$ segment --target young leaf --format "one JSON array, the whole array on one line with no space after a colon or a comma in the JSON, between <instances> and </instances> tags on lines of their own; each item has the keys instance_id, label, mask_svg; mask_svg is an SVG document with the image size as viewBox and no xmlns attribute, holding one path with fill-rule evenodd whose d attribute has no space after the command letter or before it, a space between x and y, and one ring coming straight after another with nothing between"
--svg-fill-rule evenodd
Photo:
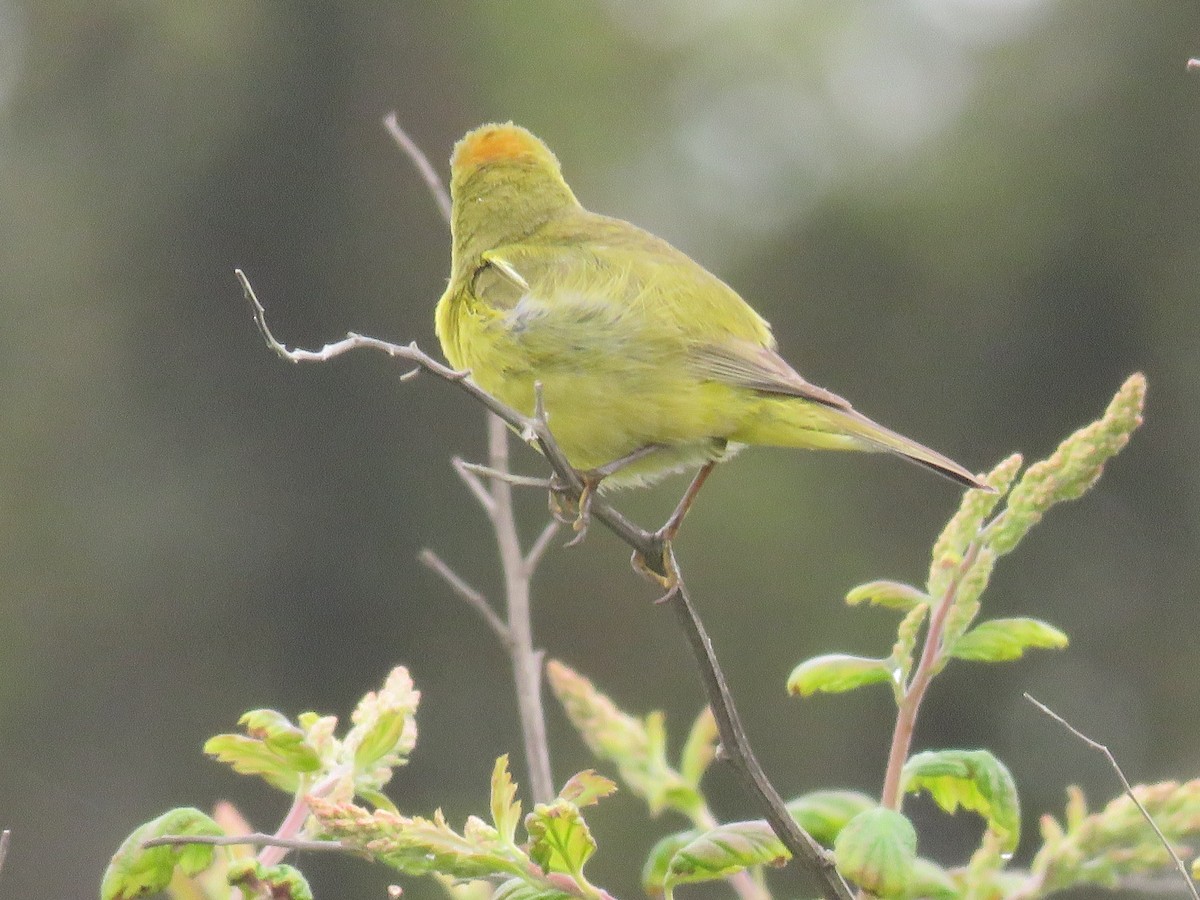
<instances>
[{"instance_id":1,"label":"young leaf","mask_svg":"<svg viewBox=\"0 0 1200 900\"><path fill-rule=\"evenodd\" d=\"M261 898L263 900L313 900L313 894L304 876L298 869L286 864L264 866L252 858L231 864L228 874L228 882L231 886L239 888L246 899Z\"/></svg>"},{"instance_id":2,"label":"young leaf","mask_svg":"<svg viewBox=\"0 0 1200 900\"><path fill-rule=\"evenodd\" d=\"M927 593L914 586L889 580L877 580L857 586L846 595L845 602L849 605L857 605L865 603L906 612L922 604L928 604L930 599Z\"/></svg>"},{"instance_id":3,"label":"young leaf","mask_svg":"<svg viewBox=\"0 0 1200 900\"><path fill-rule=\"evenodd\" d=\"M1123 878L1160 871L1171 863L1164 847L1130 797L1123 794L1098 812L1088 814L1081 792L1076 788L1071 790L1066 829L1047 816L1043 818L1042 829L1045 843L1034 858L1030 869L1040 881L1042 896L1077 885L1092 884L1113 887ZM1171 782L1133 786L1133 792L1168 840L1178 847L1179 841L1200 836L1200 778L1185 783Z\"/></svg>"},{"instance_id":4,"label":"young leaf","mask_svg":"<svg viewBox=\"0 0 1200 900\"><path fill-rule=\"evenodd\" d=\"M321 769L321 757L309 741L305 729L290 722L286 717L274 710L261 709L247 712L238 721L248 734L222 734L209 739L204 746L204 752L229 765L240 774L258 775L276 788L291 793L297 790L302 776Z\"/></svg>"},{"instance_id":5,"label":"young leaf","mask_svg":"<svg viewBox=\"0 0 1200 900\"><path fill-rule=\"evenodd\" d=\"M693 828L685 831L669 834L657 841L650 851L643 867L641 878L643 888L647 894L653 897L661 896L664 892L671 862L677 851L690 843L700 836L701 832Z\"/></svg>"},{"instance_id":6,"label":"young leaf","mask_svg":"<svg viewBox=\"0 0 1200 900\"><path fill-rule=\"evenodd\" d=\"M934 544L927 586L928 596L941 598L950 585L971 543L979 536L982 525L1007 491L1023 461L1019 454L1014 454L997 465L985 479L996 490L996 494L974 489L966 492L959 509L947 524Z\"/></svg>"},{"instance_id":7,"label":"young leaf","mask_svg":"<svg viewBox=\"0 0 1200 900\"><path fill-rule=\"evenodd\" d=\"M696 718L689 733L681 755L680 772L683 779L690 785L697 788L705 772L715 757L720 734L710 706L706 706Z\"/></svg>"},{"instance_id":8,"label":"young leaf","mask_svg":"<svg viewBox=\"0 0 1200 900\"><path fill-rule=\"evenodd\" d=\"M872 683L891 682L896 670L891 660L859 657L846 654L828 654L809 659L795 667L789 677L787 684L788 692L794 695L809 696L817 692L835 693L849 691Z\"/></svg>"},{"instance_id":9,"label":"young leaf","mask_svg":"<svg viewBox=\"0 0 1200 900\"><path fill-rule=\"evenodd\" d=\"M521 803L516 799L516 787L508 768L508 757L506 753L498 758L494 766L491 783L491 808L493 821L501 839L508 844L514 843L516 826L520 820Z\"/></svg>"},{"instance_id":10,"label":"young leaf","mask_svg":"<svg viewBox=\"0 0 1200 900\"><path fill-rule=\"evenodd\" d=\"M521 879L511 879L499 885L491 896L491 900L571 900L574 894L541 884L534 884Z\"/></svg>"},{"instance_id":11,"label":"young leaf","mask_svg":"<svg viewBox=\"0 0 1200 900\"><path fill-rule=\"evenodd\" d=\"M1056 649L1066 647L1068 643L1067 635L1059 629L1037 619L1019 617L985 621L961 636L950 649L950 655L959 659L988 662L1012 660L1020 658L1027 649Z\"/></svg>"},{"instance_id":12,"label":"young leaf","mask_svg":"<svg viewBox=\"0 0 1200 900\"><path fill-rule=\"evenodd\" d=\"M589 769L576 774L570 778L559 793L558 797L578 807L585 807L597 803L599 799L609 796L617 790L617 785L611 780L600 775L593 770Z\"/></svg>"},{"instance_id":13,"label":"young leaf","mask_svg":"<svg viewBox=\"0 0 1200 900\"><path fill-rule=\"evenodd\" d=\"M943 867L927 859L919 857L914 860L911 872L909 885L905 896L925 900L955 900L964 896L952 877Z\"/></svg>"},{"instance_id":14,"label":"young leaf","mask_svg":"<svg viewBox=\"0 0 1200 900\"><path fill-rule=\"evenodd\" d=\"M763 865L783 865L791 855L767 823L761 820L725 824L702 833L677 849L670 860L663 885L669 889L676 885L722 879L752 866Z\"/></svg>"},{"instance_id":15,"label":"young leaf","mask_svg":"<svg viewBox=\"0 0 1200 900\"><path fill-rule=\"evenodd\" d=\"M409 875L424 875L436 872L458 879L484 878L501 875L524 876L528 868L528 861L520 850L503 840L495 829L475 817L468 819L462 836L449 827L440 811L436 811L432 820L419 817L408 817L385 810L368 810L351 803L324 800L318 797L310 797L308 802L325 835Z\"/></svg>"},{"instance_id":16,"label":"young leaf","mask_svg":"<svg viewBox=\"0 0 1200 900\"><path fill-rule=\"evenodd\" d=\"M215 849L212 845L194 844L168 845L144 848L142 843L153 838L170 835L191 836L216 836L225 833L210 817L194 808L177 808L141 826L128 836L111 860L103 877L101 888L101 900L128 900L166 890L176 868L190 876L198 874L212 863Z\"/></svg>"},{"instance_id":17,"label":"young leaf","mask_svg":"<svg viewBox=\"0 0 1200 900\"><path fill-rule=\"evenodd\" d=\"M616 763L622 780L632 792L646 799L653 815L670 806L690 816L703 806L703 799L692 784L666 762L666 737L661 713L653 713L640 721L621 711L586 678L554 659L546 663L546 672L550 685L573 724L593 753L599 758Z\"/></svg>"},{"instance_id":18,"label":"young leaf","mask_svg":"<svg viewBox=\"0 0 1200 900\"><path fill-rule=\"evenodd\" d=\"M302 773L283 759L262 741L238 734L222 734L211 738L203 745L203 752L230 766L239 774L258 775L273 787L292 794L297 790Z\"/></svg>"},{"instance_id":19,"label":"young leaf","mask_svg":"<svg viewBox=\"0 0 1200 900\"><path fill-rule=\"evenodd\" d=\"M837 835L846 824L857 815L876 806L877 801L860 792L845 790L823 790L809 793L786 803L788 811L801 827L820 843L828 846L832 845Z\"/></svg>"},{"instance_id":20,"label":"young leaf","mask_svg":"<svg viewBox=\"0 0 1200 900\"><path fill-rule=\"evenodd\" d=\"M900 622L897 631L897 639L893 646L889 659L896 672L893 682L893 690L898 704L903 698L903 693L910 677L914 665L917 642L920 636L922 625L929 612L929 605L919 605L910 610Z\"/></svg>"},{"instance_id":21,"label":"young leaf","mask_svg":"<svg viewBox=\"0 0 1200 900\"><path fill-rule=\"evenodd\" d=\"M864 889L879 897L905 897L913 880L913 871L916 858L917 835L911 823L901 813L881 807L877 807L859 814L846 825L838 835L834 845L834 853L839 871Z\"/></svg>"},{"instance_id":22,"label":"young leaf","mask_svg":"<svg viewBox=\"0 0 1200 900\"><path fill-rule=\"evenodd\" d=\"M417 735L415 716L421 693L415 690L410 674L405 667L399 666L390 672L381 691L367 693L358 704L351 718L353 725L345 739L345 744L354 750L355 769L364 770L374 766L384 766L389 770L405 763L415 744ZM379 788L385 780L372 786Z\"/></svg>"},{"instance_id":23,"label":"young leaf","mask_svg":"<svg viewBox=\"0 0 1200 900\"><path fill-rule=\"evenodd\" d=\"M529 855L544 871L565 873L578 880L582 879L582 868L596 848L596 844L577 807L565 800L559 799L549 804L538 804L526 818L525 825L530 837Z\"/></svg>"},{"instance_id":24,"label":"young leaf","mask_svg":"<svg viewBox=\"0 0 1200 900\"><path fill-rule=\"evenodd\" d=\"M1126 445L1133 431L1141 424L1146 390L1146 378L1140 373L1135 373L1125 381L1099 420L1076 432L1063 441L1050 457L1030 467L1009 497L1005 511L987 527L987 541L998 556L1011 551L1052 505L1064 501L1078 498L1097 481L1106 462Z\"/></svg>"},{"instance_id":25,"label":"young leaf","mask_svg":"<svg viewBox=\"0 0 1200 900\"><path fill-rule=\"evenodd\" d=\"M1014 851L1019 841L1020 825L1019 801L1012 777L1006 767L987 751L943 750L918 753L909 759L902 771L902 787L905 793L927 790L942 809L952 814L959 806L978 813L986 819L990 829L999 836L1001 852L1008 853Z\"/></svg>"}]
</instances>

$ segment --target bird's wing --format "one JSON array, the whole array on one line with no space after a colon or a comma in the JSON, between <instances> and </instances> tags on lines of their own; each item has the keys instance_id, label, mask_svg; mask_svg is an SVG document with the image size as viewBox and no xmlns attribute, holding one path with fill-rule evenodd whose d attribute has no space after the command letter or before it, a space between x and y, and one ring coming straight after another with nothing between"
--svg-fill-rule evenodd
<instances>
[{"instance_id":1,"label":"bird's wing","mask_svg":"<svg viewBox=\"0 0 1200 900\"><path fill-rule=\"evenodd\" d=\"M705 377L762 392L795 396L838 409L849 410L852 406L841 396L806 381L772 348L733 338L721 342L695 346L689 355L689 360L697 372Z\"/></svg>"},{"instance_id":2,"label":"bird's wing","mask_svg":"<svg viewBox=\"0 0 1200 900\"><path fill-rule=\"evenodd\" d=\"M851 409L846 399L806 381L775 350L769 325L736 292L671 245L622 221L589 216L588 236L564 233L547 242L534 240L486 252L476 276L476 292L489 306L506 311L513 328L539 330L538 325L557 330L570 323L591 329L598 339L609 325L619 323L623 341L612 352L653 355L668 353L679 359L698 377L759 391L799 397L838 409ZM646 346L634 346L639 331L646 335Z\"/></svg>"}]
</instances>

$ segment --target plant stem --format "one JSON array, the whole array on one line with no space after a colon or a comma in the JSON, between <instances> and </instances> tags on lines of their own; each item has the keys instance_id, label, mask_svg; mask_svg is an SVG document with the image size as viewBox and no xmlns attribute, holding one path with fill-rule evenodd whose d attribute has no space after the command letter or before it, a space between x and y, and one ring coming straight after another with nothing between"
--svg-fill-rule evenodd
<instances>
[{"instance_id":1,"label":"plant stem","mask_svg":"<svg viewBox=\"0 0 1200 900\"><path fill-rule=\"evenodd\" d=\"M548 803L554 798L554 791L542 700L542 651L534 649L532 639L529 567L521 547L515 521L511 484L501 478L491 478L490 490L494 505L489 514L495 532L504 578L510 655L532 796L535 803ZM509 471L508 428L498 416L488 413L489 466L497 472Z\"/></svg>"},{"instance_id":2,"label":"plant stem","mask_svg":"<svg viewBox=\"0 0 1200 900\"><path fill-rule=\"evenodd\" d=\"M961 580L970 569L978 554L980 545L977 541L972 541L946 590L932 611L917 669L905 689L899 705L890 748L880 805L898 811L902 801L900 780L903 767L909 755L919 709L931 681L941 661L941 641L946 618L954 603Z\"/></svg>"}]
</instances>

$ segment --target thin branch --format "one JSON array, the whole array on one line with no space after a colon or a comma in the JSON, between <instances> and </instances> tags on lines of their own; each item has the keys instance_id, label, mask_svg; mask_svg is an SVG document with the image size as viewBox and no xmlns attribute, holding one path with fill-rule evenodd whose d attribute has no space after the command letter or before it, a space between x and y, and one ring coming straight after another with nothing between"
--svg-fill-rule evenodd
<instances>
[{"instance_id":1,"label":"thin branch","mask_svg":"<svg viewBox=\"0 0 1200 900\"><path fill-rule=\"evenodd\" d=\"M725 757L741 778L780 840L803 865L822 880L826 897L835 900L850 900L852 893L839 873L830 854L798 824L788 811L782 798L767 778L751 748L709 638L692 604L672 551L668 548L669 566L676 574L674 588L660 601L672 608L689 641L716 721Z\"/></svg>"},{"instance_id":2,"label":"thin branch","mask_svg":"<svg viewBox=\"0 0 1200 900\"><path fill-rule=\"evenodd\" d=\"M11 829L5 829L0 832L0 871L2 871L8 852L11 840Z\"/></svg>"},{"instance_id":3,"label":"thin branch","mask_svg":"<svg viewBox=\"0 0 1200 900\"><path fill-rule=\"evenodd\" d=\"M491 519L495 512L495 500L481 480L473 464L467 462L456 456L452 460L452 464L459 476Z\"/></svg>"},{"instance_id":4,"label":"thin branch","mask_svg":"<svg viewBox=\"0 0 1200 900\"><path fill-rule=\"evenodd\" d=\"M418 556L419 561L440 576L460 598L464 600L478 612L505 648L512 648L512 637L507 626L495 611L485 596L472 587L431 549L425 547Z\"/></svg>"},{"instance_id":5,"label":"thin branch","mask_svg":"<svg viewBox=\"0 0 1200 900\"><path fill-rule=\"evenodd\" d=\"M444 184L425 154L400 126L395 112L390 112L384 119L385 126L398 145L414 164L437 204L445 220L449 223L451 216L451 201Z\"/></svg>"},{"instance_id":6,"label":"thin branch","mask_svg":"<svg viewBox=\"0 0 1200 900\"><path fill-rule=\"evenodd\" d=\"M550 480L544 477L518 475L511 472L497 470L485 465L462 461L461 468L476 475L501 480L515 487L531 487L546 490L552 486Z\"/></svg>"},{"instance_id":7,"label":"thin branch","mask_svg":"<svg viewBox=\"0 0 1200 900\"><path fill-rule=\"evenodd\" d=\"M526 554L524 561L524 567L527 573L531 575L536 569L546 551L550 546L559 529L560 523L552 518L547 523Z\"/></svg>"},{"instance_id":8,"label":"thin branch","mask_svg":"<svg viewBox=\"0 0 1200 900\"><path fill-rule=\"evenodd\" d=\"M145 840L142 845L145 848L197 844L216 846L249 846L276 847L288 850L330 852L361 853L357 848L352 848L338 841L291 838L285 838L263 833L241 835L167 835Z\"/></svg>"},{"instance_id":9,"label":"thin branch","mask_svg":"<svg viewBox=\"0 0 1200 900\"><path fill-rule=\"evenodd\" d=\"M555 795L542 699L542 654L533 647L530 585L532 570L527 566L516 525L512 486L500 477L491 480L491 494L494 505L491 517L505 583L508 632L511 636L510 657L530 781L530 791L536 803L549 803ZM509 472L508 427L500 417L488 415L489 466L499 472Z\"/></svg>"},{"instance_id":10,"label":"thin branch","mask_svg":"<svg viewBox=\"0 0 1200 900\"><path fill-rule=\"evenodd\" d=\"M1200 894L1185 865L1153 818L1138 798L1114 756L1107 747L1084 734L1072 725L1061 716L1026 692L1023 697L1042 712L1060 724L1086 745L1102 753L1106 758L1123 786L1125 794L1130 798L1156 835L1169 855L1194 900L1200 900Z\"/></svg>"}]
</instances>

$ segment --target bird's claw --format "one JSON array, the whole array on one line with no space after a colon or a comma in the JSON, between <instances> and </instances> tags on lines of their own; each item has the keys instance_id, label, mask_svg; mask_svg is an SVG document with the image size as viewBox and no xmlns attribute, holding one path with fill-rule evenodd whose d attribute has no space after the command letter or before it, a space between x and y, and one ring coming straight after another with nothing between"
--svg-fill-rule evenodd
<instances>
[{"instance_id":1,"label":"bird's claw","mask_svg":"<svg viewBox=\"0 0 1200 900\"><path fill-rule=\"evenodd\" d=\"M635 572L663 587L666 593L654 602L662 603L670 599L679 587L679 578L669 540L661 530L654 534L655 545L658 549L657 565L651 565L646 556L641 550L635 550L631 557L631 565Z\"/></svg>"}]
</instances>

